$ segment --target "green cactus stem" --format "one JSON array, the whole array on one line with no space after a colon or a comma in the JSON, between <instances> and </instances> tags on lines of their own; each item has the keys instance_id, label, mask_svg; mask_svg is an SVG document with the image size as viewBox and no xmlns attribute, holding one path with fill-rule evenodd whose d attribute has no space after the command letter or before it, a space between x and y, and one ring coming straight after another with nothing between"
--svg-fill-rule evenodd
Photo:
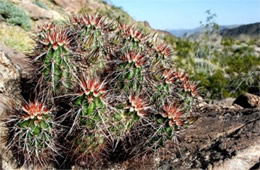
<instances>
[{"instance_id":1,"label":"green cactus stem","mask_svg":"<svg viewBox=\"0 0 260 170\"><path fill-rule=\"evenodd\" d=\"M72 60L72 56L70 49L70 33L68 29L62 28L57 28L55 27L49 30L41 32L38 37L38 41L41 45L47 49L47 53L40 58L39 64L42 69L41 72L43 76L42 84L46 84L51 87L51 91L55 94L63 94L69 91L73 85L72 82L74 77L73 74L75 67L72 63L73 59Z\"/></svg>"},{"instance_id":2,"label":"green cactus stem","mask_svg":"<svg viewBox=\"0 0 260 170\"><path fill-rule=\"evenodd\" d=\"M26 165L31 167L31 164L40 166L44 167L53 160L55 160L55 157L57 150L55 145L56 135L53 118L53 114L52 110L47 108L43 103L36 101L24 105L20 114L18 115L14 115L10 118L11 124L9 136L10 140L9 144L11 149L12 150L21 154L24 159Z\"/></svg>"}]
</instances>

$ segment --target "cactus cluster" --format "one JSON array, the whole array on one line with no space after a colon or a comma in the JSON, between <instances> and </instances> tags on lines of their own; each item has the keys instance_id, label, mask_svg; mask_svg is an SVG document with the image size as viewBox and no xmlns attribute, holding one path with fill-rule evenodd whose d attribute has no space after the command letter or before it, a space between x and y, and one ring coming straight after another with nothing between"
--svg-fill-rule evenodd
<instances>
[{"instance_id":1,"label":"cactus cluster","mask_svg":"<svg viewBox=\"0 0 260 170\"><path fill-rule=\"evenodd\" d=\"M187 128L188 124L187 119L191 114L198 95L195 83L191 82L185 73L175 68L171 58L174 50L155 36L146 34L134 26L125 25L117 21L110 21L105 16L98 15L88 15L72 16L66 24L58 26L52 23L41 27L36 37L37 44L33 60L38 69L33 76L37 84L35 88L38 94L46 96L46 105L51 105L61 116L54 120L52 110L47 108L43 103L35 102L23 107L24 115L18 117L12 135L16 137L13 141L15 145L11 144L16 151L29 151L35 154L36 158L41 158L41 154L46 148L47 153L59 150L60 147L69 148L66 153L75 164L85 167L89 167L96 163L107 159L112 151L118 149L112 143L118 141L125 144L130 143L131 135L142 134L139 138L144 138L148 140L140 140L140 144L130 147L137 147L132 149L143 153L147 150L159 148L176 136L176 132ZM64 142L55 145L54 140L60 135L65 136ZM63 133L56 133L55 124L61 124ZM66 109L61 106L59 100L66 100ZM27 160L31 159L23 152ZM35 149L25 149L29 146ZM37 164L35 158L33 164ZM39 159L39 164L43 160Z\"/></svg>"}]
</instances>

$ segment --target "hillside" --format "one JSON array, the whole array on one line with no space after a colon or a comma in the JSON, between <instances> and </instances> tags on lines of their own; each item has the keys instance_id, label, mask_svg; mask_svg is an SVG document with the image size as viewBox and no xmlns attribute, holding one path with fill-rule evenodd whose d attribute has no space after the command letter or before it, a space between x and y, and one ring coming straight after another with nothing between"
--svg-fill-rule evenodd
<instances>
[{"instance_id":1,"label":"hillside","mask_svg":"<svg viewBox=\"0 0 260 170\"><path fill-rule=\"evenodd\" d=\"M250 37L255 37L260 35L260 23L251 23L253 24L237 25L224 25L220 26L220 34L224 37L230 37L237 38L242 35L246 35ZM175 36L179 37L183 37L186 33L187 36L197 37L195 36L201 33L202 29L201 27L196 27L198 28L190 29L178 29L168 30L168 32L169 32Z\"/></svg>"},{"instance_id":2,"label":"hillside","mask_svg":"<svg viewBox=\"0 0 260 170\"><path fill-rule=\"evenodd\" d=\"M66 22L69 15L82 14L88 13L89 14L99 13L111 19L119 19L123 23L135 25L140 29L147 33L152 30L147 22L136 22L133 18L120 8L109 4L105 1L101 0L85 0L87 1L79 0L72 1L68 0L55 0L51 1L47 0L25 0L21 1L15 0L0 0L0 42L23 53L30 53L34 47L33 32L37 30L38 26L51 21L55 23L61 23Z\"/></svg>"},{"instance_id":3,"label":"hillside","mask_svg":"<svg viewBox=\"0 0 260 170\"><path fill-rule=\"evenodd\" d=\"M243 25L233 28L228 28L224 29L221 31L221 35L224 37L238 37L242 35L247 35L251 37L259 37L260 35L260 23L254 23L252 24Z\"/></svg>"}]
</instances>

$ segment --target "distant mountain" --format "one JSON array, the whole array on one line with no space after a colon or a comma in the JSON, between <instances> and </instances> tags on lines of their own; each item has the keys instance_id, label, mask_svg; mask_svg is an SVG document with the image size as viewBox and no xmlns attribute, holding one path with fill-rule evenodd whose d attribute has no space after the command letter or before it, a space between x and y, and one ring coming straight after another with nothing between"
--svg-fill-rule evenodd
<instances>
[{"instance_id":1,"label":"distant mountain","mask_svg":"<svg viewBox=\"0 0 260 170\"><path fill-rule=\"evenodd\" d=\"M260 35L260 23L252 23L254 24L238 25L226 25L220 26L220 34L225 37L237 37L242 34L248 35L251 36L255 36ZM186 34L188 35L186 36L197 35L201 32L202 27L196 27L198 28L190 29L180 29L166 30L175 36L178 37L182 37Z\"/></svg>"},{"instance_id":2,"label":"distant mountain","mask_svg":"<svg viewBox=\"0 0 260 170\"><path fill-rule=\"evenodd\" d=\"M192 29L180 29L166 30L175 36L178 37L183 37L185 34L190 35L195 34L193 33L199 32L201 28L199 27Z\"/></svg>"},{"instance_id":3,"label":"distant mountain","mask_svg":"<svg viewBox=\"0 0 260 170\"><path fill-rule=\"evenodd\" d=\"M241 35L247 35L251 37L255 37L260 36L260 22L251 24L243 25L233 28L226 28L221 31L221 35L225 37L237 37Z\"/></svg>"}]
</instances>

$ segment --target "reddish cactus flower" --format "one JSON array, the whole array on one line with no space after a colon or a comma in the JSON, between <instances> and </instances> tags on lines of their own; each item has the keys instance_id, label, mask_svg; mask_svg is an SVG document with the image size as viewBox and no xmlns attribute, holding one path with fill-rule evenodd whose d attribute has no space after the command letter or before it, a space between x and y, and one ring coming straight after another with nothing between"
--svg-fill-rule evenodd
<instances>
[{"instance_id":1,"label":"reddish cactus flower","mask_svg":"<svg viewBox=\"0 0 260 170\"><path fill-rule=\"evenodd\" d=\"M193 96L196 96L197 94L197 89L196 84L195 84L192 82L187 81L184 83L184 87L185 91L187 91L191 92L192 97Z\"/></svg>"},{"instance_id":2,"label":"reddish cactus flower","mask_svg":"<svg viewBox=\"0 0 260 170\"><path fill-rule=\"evenodd\" d=\"M165 104L163 108L163 112L161 112L161 114L164 118L168 118L171 119L169 123L170 125L174 125L174 121L175 122L177 126L181 126L183 125L183 121L182 121L181 117L183 113L181 112L179 108L177 108L175 104L170 104L172 105Z\"/></svg>"},{"instance_id":3,"label":"reddish cactus flower","mask_svg":"<svg viewBox=\"0 0 260 170\"><path fill-rule=\"evenodd\" d=\"M169 69L165 69L163 73L163 78L164 78L166 83L174 83L176 81L180 81L184 83L185 85L187 81L188 83L188 76L187 78L186 73L177 71L176 69L176 71L172 71Z\"/></svg>"},{"instance_id":4,"label":"reddish cactus flower","mask_svg":"<svg viewBox=\"0 0 260 170\"><path fill-rule=\"evenodd\" d=\"M96 97L100 96L101 98L104 97L104 96L106 92L104 85L104 80L102 83L100 80L96 79L86 79L88 80L82 79L81 82L81 86L84 91L85 94L88 95L91 93L93 93L94 97ZM92 100L92 98L89 98L89 100Z\"/></svg>"},{"instance_id":5,"label":"reddish cactus flower","mask_svg":"<svg viewBox=\"0 0 260 170\"><path fill-rule=\"evenodd\" d=\"M178 79L185 83L188 81L188 77L187 77L185 72L176 72L176 77L177 75Z\"/></svg>"},{"instance_id":6,"label":"reddish cactus flower","mask_svg":"<svg viewBox=\"0 0 260 170\"><path fill-rule=\"evenodd\" d=\"M172 71L169 69L165 69L163 73L163 78L164 78L166 83L174 83L176 81L177 77L177 72L176 71Z\"/></svg>"},{"instance_id":7,"label":"reddish cactus flower","mask_svg":"<svg viewBox=\"0 0 260 170\"><path fill-rule=\"evenodd\" d=\"M138 116L143 117L147 115L148 114L146 110L148 109L148 105L146 103L140 96L136 96L131 94L129 97L129 101L131 105L130 107L130 111L134 111L132 110L136 111Z\"/></svg>"},{"instance_id":8,"label":"reddish cactus flower","mask_svg":"<svg viewBox=\"0 0 260 170\"><path fill-rule=\"evenodd\" d=\"M88 27L93 26L100 29L101 28L105 25L106 19L106 17L99 15L90 15L86 14L88 15L75 16L71 17L70 20L70 21L73 25L86 26Z\"/></svg>"},{"instance_id":9,"label":"reddish cactus flower","mask_svg":"<svg viewBox=\"0 0 260 170\"><path fill-rule=\"evenodd\" d=\"M94 15L85 15L83 18L83 20L85 23L86 24L89 26L94 26L98 28L102 28L103 24L104 25L106 18L104 16L98 15L92 16Z\"/></svg>"},{"instance_id":10,"label":"reddish cactus flower","mask_svg":"<svg viewBox=\"0 0 260 170\"><path fill-rule=\"evenodd\" d=\"M119 27L120 31L125 32L126 32L126 30L130 29L130 26L129 26L125 24L119 23Z\"/></svg>"},{"instance_id":11,"label":"reddish cactus flower","mask_svg":"<svg viewBox=\"0 0 260 170\"><path fill-rule=\"evenodd\" d=\"M48 31L54 29L55 25L52 23L48 23L43 25L39 28L40 27L37 27L41 30Z\"/></svg>"},{"instance_id":12,"label":"reddish cactus flower","mask_svg":"<svg viewBox=\"0 0 260 170\"><path fill-rule=\"evenodd\" d=\"M173 52L172 48L168 45L163 43L160 44L155 47L155 49L160 56L164 56L166 58L170 57L173 53Z\"/></svg>"},{"instance_id":13,"label":"reddish cactus flower","mask_svg":"<svg viewBox=\"0 0 260 170\"><path fill-rule=\"evenodd\" d=\"M34 103L29 102L29 104L25 104L22 108L22 110L26 113L24 117L25 120L37 118L37 119L41 120L43 115L49 114L51 111L51 110L47 108L44 104L37 101L32 102Z\"/></svg>"},{"instance_id":14,"label":"reddish cactus flower","mask_svg":"<svg viewBox=\"0 0 260 170\"><path fill-rule=\"evenodd\" d=\"M145 55L135 52L127 52L127 53L125 57L126 60L130 63L134 62L136 67L140 67L145 64L146 60L146 59Z\"/></svg>"},{"instance_id":15,"label":"reddish cactus flower","mask_svg":"<svg viewBox=\"0 0 260 170\"><path fill-rule=\"evenodd\" d=\"M83 26L84 24L84 22L82 16L77 16L73 15L75 16L70 17L70 23L74 24L72 25L76 25Z\"/></svg>"},{"instance_id":16,"label":"reddish cactus flower","mask_svg":"<svg viewBox=\"0 0 260 170\"><path fill-rule=\"evenodd\" d=\"M198 94L197 87L195 83L191 83L190 87L192 96L196 96Z\"/></svg>"},{"instance_id":17,"label":"reddish cactus flower","mask_svg":"<svg viewBox=\"0 0 260 170\"><path fill-rule=\"evenodd\" d=\"M60 46L64 46L66 50L67 48L68 50L70 42L69 35L69 31L61 29L59 29L55 28L51 30L42 34L42 36L43 40L40 41L42 44L47 45L51 44L53 49L55 50Z\"/></svg>"},{"instance_id":18,"label":"reddish cactus flower","mask_svg":"<svg viewBox=\"0 0 260 170\"><path fill-rule=\"evenodd\" d=\"M140 42L144 42L147 38L147 36L141 31L135 28L135 26L131 26L123 24L120 24L120 30L124 32L125 36L128 38L132 38L135 40L133 41Z\"/></svg>"}]
</instances>

